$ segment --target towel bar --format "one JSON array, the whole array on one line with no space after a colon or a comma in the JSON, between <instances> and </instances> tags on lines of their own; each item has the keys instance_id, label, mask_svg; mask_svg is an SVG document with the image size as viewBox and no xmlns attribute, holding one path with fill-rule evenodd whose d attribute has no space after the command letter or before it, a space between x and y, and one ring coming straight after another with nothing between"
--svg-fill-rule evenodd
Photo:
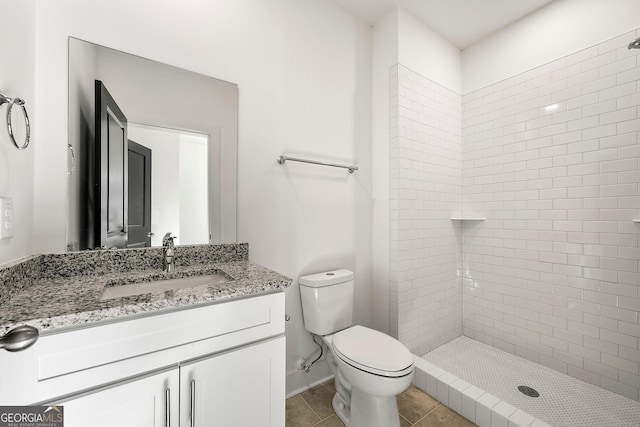
<instances>
[{"instance_id":1,"label":"towel bar","mask_svg":"<svg viewBox=\"0 0 640 427\"><path fill-rule=\"evenodd\" d=\"M326 166L341 168L347 169L351 175L355 171L359 170L358 166L352 165L343 165L323 162L305 159L290 157L281 155L277 159L278 164L283 165L287 161L291 161L307 163Z\"/></svg>"}]
</instances>

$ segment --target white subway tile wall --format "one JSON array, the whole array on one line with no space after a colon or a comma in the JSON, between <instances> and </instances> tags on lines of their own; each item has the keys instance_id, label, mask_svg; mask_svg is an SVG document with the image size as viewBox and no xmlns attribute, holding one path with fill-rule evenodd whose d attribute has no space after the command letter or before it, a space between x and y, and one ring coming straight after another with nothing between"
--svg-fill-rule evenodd
<instances>
[{"instance_id":1,"label":"white subway tile wall","mask_svg":"<svg viewBox=\"0 0 640 427\"><path fill-rule=\"evenodd\" d=\"M640 223L632 221L640 218L640 54L626 48L628 41L640 36L639 29L461 97L399 64L390 69L391 274L390 281L390 331L415 354L424 354L462 334L633 399L640 401ZM449 221L453 217L485 217L486 221Z\"/></svg>"},{"instance_id":2,"label":"white subway tile wall","mask_svg":"<svg viewBox=\"0 0 640 427\"><path fill-rule=\"evenodd\" d=\"M462 331L462 292L457 271L461 261L461 239L460 228L453 227L450 218L454 211L459 211L462 199L462 103L461 96L423 77L400 64L390 69L390 177L390 227L390 306L391 332L414 353L423 354L461 335Z\"/></svg>"},{"instance_id":3,"label":"white subway tile wall","mask_svg":"<svg viewBox=\"0 0 640 427\"><path fill-rule=\"evenodd\" d=\"M638 401L640 380L640 224L632 222L640 216L640 55L625 46L640 34L638 30L581 51L462 97L462 196L464 211L485 217L486 221L463 227L462 244L463 331L465 335ZM404 237L402 224L416 204L423 202L444 221L446 213L420 198L427 192L437 193L442 187L411 193L411 198L402 198L403 191L411 191L415 169L428 164L418 161L415 153L396 148L395 190L400 192L395 211L397 246L394 256L407 256L414 242ZM404 117L398 120L398 146L413 140L406 135L414 122ZM434 251L447 260L434 265L450 269L455 248L445 239L442 250ZM417 315L422 309L413 308L421 293L411 286L400 299ZM398 93L399 116L415 112L408 92ZM401 71L399 88L424 86ZM402 257L399 261L429 269L434 260L418 261ZM441 223L447 231L428 230L440 240L453 233L451 225ZM460 188L452 184L438 195L447 200ZM445 156L444 168L455 171L454 156ZM425 326L417 322L405 332L415 334ZM457 140L444 142L456 154ZM398 271L403 278L412 269L403 267ZM402 176L404 166L414 173L411 177ZM446 130L456 136L453 123ZM441 224L433 217L433 226ZM452 276L442 271L442 278ZM443 282L433 281L434 288Z\"/></svg>"}]
</instances>

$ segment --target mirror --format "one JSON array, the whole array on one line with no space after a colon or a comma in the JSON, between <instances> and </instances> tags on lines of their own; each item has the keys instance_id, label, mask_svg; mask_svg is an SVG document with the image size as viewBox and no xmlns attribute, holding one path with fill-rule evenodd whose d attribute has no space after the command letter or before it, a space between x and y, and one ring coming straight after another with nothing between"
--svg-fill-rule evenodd
<instances>
[{"instance_id":1,"label":"mirror","mask_svg":"<svg viewBox=\"0 0 640 427\"><path fill-rule=\"evenodd\" d=\"M151 151L151 191L151 205L150 216L153 220L153 230L175 230L182 245L204 244L209 243L209 193L208 178L210 151L208 135L128 122L128 137L129 141L147 148ZM139 224L145 222L141 215L145 207L140 203L145 197L132 197L132 193L137 194L142 193L135 188L146 181L143 176L133 179L132 175L144 168L131 166L139 156L129 159L129 224ZM150 239L151 246L162 246L163 233L153 233ZM174 170L176 174L166 174L167 170Z\"/></svg>"},{"instance_id":2,"label":"mirror","mask_svg":"<svg viewBox=\"0 0 640 427\"><path fill-rule=\"evenodd\" d=\"M67 222L67 250L81 250L102 247L132 247L161 245L163 237L168 231L177 237L176 244L189 244L234 242L236 238L236 196L238 88L235 84L77 39L69 37L69 145L68 158L69 192ZM103 107L106 117L99 121L101 107L96 107L98 81L106 94L118 105ZM117 134L120 142L116 143L104 136ZM121 110L122 117L111 113L115 110ZM114 234L115 239L105 238Z\"/></svg>"}]
</instances>

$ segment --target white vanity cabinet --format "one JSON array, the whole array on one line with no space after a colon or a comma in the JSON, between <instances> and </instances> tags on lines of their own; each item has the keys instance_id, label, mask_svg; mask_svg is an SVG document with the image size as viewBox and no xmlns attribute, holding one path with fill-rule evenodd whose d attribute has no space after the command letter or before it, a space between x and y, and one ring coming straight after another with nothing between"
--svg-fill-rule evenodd
<instances>
[{"instance_id":1,"label":"white vanity cabinet","mask_svg":"<svg viewBox=\"0 0 640 427\"><path fill-rule=\"evenodd\" d=\"M284 426L284 409L281 397L284 392L284 376L281 371L280 365L285 356L284 337L264 342L184 365L180 368L181 386L180 426L210 427L215 426Z\"/></svg>"},{"instance_id":2,"label":"white vanity cabinet","mask_svg":"<svg viewBox=\"0 0 640 427\"><path fill-rule=\"evenodd\" d=\"M64 427L109 427L120 426L153 427L178 426L179 384L179 369L174 369L169 372L164 372L120 384L56 403L64 407Z\"/></svg>"},{"instance_id":3,"label":"white vanity cabinet","mask_svg":"<svg viewBox=\"0 0 640 427\"><path fill-rule=\"evenodd\" d=\"M130 381L57 403L64 407L65 427L102 427L125 426L138 427L193 426L284 426L282 363L285 349L284 336L250 345L188 363L174 369Z\"/></svg>"},{"instance_id":4,"label":"white vanity cabinet","mask_svg":"<svg viewBox=\"0 0 640 427\"><path fill-rule=\"evenodd\" d=\"M57 333L43 334L33 346L16 354L0 350L0 405L54 404L64 405L65 426L150 426L195 427L215 426L284 426L285 385L284 292L265 295L167 312Z\"/></svg>"}]
</instances>

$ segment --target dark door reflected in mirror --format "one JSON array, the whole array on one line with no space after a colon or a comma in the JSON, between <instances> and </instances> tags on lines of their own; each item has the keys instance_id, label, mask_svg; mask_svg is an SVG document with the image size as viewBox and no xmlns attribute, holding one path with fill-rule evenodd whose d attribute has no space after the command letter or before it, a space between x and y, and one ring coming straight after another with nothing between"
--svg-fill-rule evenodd
<instances>
[{"instance_id":1,"label":"dark door reflected in mirror","mask_svg":"<svg viewBox=\"0 0 640 427\"><path fill-rule=\"evenodd\" d=\"M95 147L94 152L96 173L92 184L94 196L94 235L97 239L96 246L106 248L112 247L117 248L127 247L128 239L127 231L128 223L128 153L127 118L101 81L95 80Z\"/></svg>"},{"instance_id":2,"label":"dark door reflected in mirror","mask_svg":"<svg viewBox=\"0 0 640 427\"><path fill-rule=\"evenodd\" d=\"M152 234L151 227L151 206L152 202L151 193L151 178L152 150L145 146L129 139L128 144L128 236L127 247L131 248L142 247L150 247Z\"/></svg>"},{"instance_id":3,"label":"dark door reflected in mirror","mask_svg":"<svg viewBox=\"0 0 640 427\"><path fill-rule=\"evenodd\" d=\"M140 222L141 206L137 209L136 219L132 219L132 206L141 205L143 201L148 201L148 214L155 229L162 230L174 230L171 235L176 235L181 244L199 244L208 243L209 223L208 201L209 197L208 176L209 139L207 135L128 122L129 138L129 247L134 247L131 240L138 241L132 237L132 224ZM150 183L149 197L133 196L132 191L141 192L132 183L132 162L141 163L140 155L132 155L131 150L133 141L149 150L152 158L149 177L144 181ZM150 246L161 246L164 233L152 233ZM137 174L139 183L142 177L140 172L133 172Z\"/></svg>"},{"instance_id":4,"label":"dark door reflected in mirror","mask_svg":"<svg viewBox=\"0 0 640 427\"><path fill-rule=\"evenodd\" d=\"M168 231L177 237L176 244L193 244L231 242L236 241L236 214L237 126L238 90L235 84L80 40L69 38L69 186L67 240L68 251L99 248L159 246ZM104 90L97 96L96 81L100 81ZM107 95L114 104L100 107Z\"/></svg>"}]
</instances>

